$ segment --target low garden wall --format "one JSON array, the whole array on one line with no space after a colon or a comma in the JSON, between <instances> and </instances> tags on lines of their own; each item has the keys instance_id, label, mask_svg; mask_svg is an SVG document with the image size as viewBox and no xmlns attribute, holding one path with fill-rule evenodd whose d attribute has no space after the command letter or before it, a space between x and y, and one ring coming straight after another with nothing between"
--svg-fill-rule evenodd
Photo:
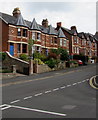
<instances>
[{"instance_id":1,"label":"low garden wall","mask_svg":"<svg viewBox=\"0 0 98 120\"><path fill-rule=\"evenodd\" d=\"M21 60L10 55L9 52L6 52L6 58L2 63L2 67L11 71L13 70L13 66L15 70L16 68L16 71L20 73L27 74L28 76L29 70L29 63L25 61Z\"/></svg>"},{"instance_id":2,"label":"low garden wall","mask_svg":"<svg viewBox=\"0 0 98 120\"><path fill-rule=\"evenodd\" d=\"M56 70L65 69L66 67L66 62L62 62L64 63L59 63L58 66L54 67L56 68L51 69L47 64L40 65L36 64L38 63L34 64L34 73L42 73Z\"/></svg>"}]
</instances>

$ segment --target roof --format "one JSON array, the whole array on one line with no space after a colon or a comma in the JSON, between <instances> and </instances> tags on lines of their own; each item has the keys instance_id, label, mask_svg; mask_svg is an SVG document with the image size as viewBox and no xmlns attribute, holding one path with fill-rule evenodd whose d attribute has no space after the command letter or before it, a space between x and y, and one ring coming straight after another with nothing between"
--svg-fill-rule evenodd
<instances>
[{"instance_id":1,"label":"roof","mask_svg":"<svg viewBox=\"0 0 98 120\"><path fill-rule=\"evenodd\" d=\"M70 30L73 35L77 35L78 34L76 29L77 28L73 29Z\"/></svg>"},{"instance_id":2,"label":"roof","mask_svg":"<svg viewBox=\"0 0 98 120\"><path fill-rule=\"evenodd\" d=\"M17 17L14 23L16 25L22 26L29 27L24 20L21 14L20 13L19 17Z\"/></svg>"},{"instance_id":3,"label":"roof","mask_svg":"<svg viewBox=\"0 0 98 120\"><path fill-rule=\"evenodd\" d=\"M35 19L36 18L34 18L31 24L30 29L35 30L41 30Z\"/></svg>"},{"instance_id":4,"label":"roof","mask_svg":"<svg viewBox=\"0 0 98 120\"><path fill-rule=\"evenodd\" d=\"M48 34L53 35L57 35L57 30L56 32L55 28L51 27L53 26L51 24L48 29Z\"/></svg>"},{"instance_id":5,"label":"roof","mask_svg":"<svg viewBox=\"0 0 98 120\"><path fill-rule=\"evenodd\" d=\"M0 12L1 19L2 17L4 21L5 20L8 24L21 25L28 27L30 27L31 22L23 19L22 15L18 18L20 19L18 19L13 16L3 13Z\"/></svg>"},{"instance_id":6,"label":"roof","mask_svg":"<svg viewBox=\"0 0 98 120\"><path fill-rule=\"evenodd\" d=\"M68 29L64 27L62 27L60 28L66 31L70 34L72 35L72 34L71 30Z\"/></svg>"},{"instance_id":7,"label":"roof","mask_svg":"<svg viewBox=\"0 0 98 120\"><path fill-rule=\"evenodd\" d=\"M78 32L78 36L83 39L85 38L84 32L80 32L79 34Z\"/></svg>"},{"instance_id":8,"label":"roof","mask_svg":"<svg viewBox=\"0 0 98 120\"><path fill-rule=\"evenodd\" d=\"M63 32L61 28L59 28L58 33L58 37L61 38L66 38L66 37Z\"/></svg>"}]
</instances>

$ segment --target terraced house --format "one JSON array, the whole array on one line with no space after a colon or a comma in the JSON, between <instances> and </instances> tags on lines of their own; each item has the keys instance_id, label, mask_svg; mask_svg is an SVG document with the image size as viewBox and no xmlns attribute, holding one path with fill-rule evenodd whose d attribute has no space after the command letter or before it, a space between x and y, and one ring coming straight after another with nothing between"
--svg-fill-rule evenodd
<instances>
[{"instance_id":1,"label":"terraced house","mask_svg":"<svg viewBox=\"0 0 98 120\"><path fill-rule=\"evenodd\" d=\"M62 23L60 22L58 23L57 24L57 28L56 28L57 30L61 28L65 36L68 38L69 42L69 54L72 55L78 54L76 55L82 54L86 56L90 56L88 57L91 58L98 55L97 45L98 45L97 43L98 39L97 34L93 35L89 33L83 33L85 32L78 33L77 30L76 26L73 26L69 29L62 27Z\"/></svg>"},{"instance_id":2,"label":"terraced house","mask_svg":"<svg viewBox=\"0 0 98 120\"><path fill-rule=\"evenodd\" d=\"M9 51L11 55L17 57L21 54L23 53L28 54L28 45L29 39L31 39L35 40L34 44L32 47L32 53L35 51L46 54L47 56L50 51L50 49L56 49L60 47L66 49L70 55L79 54L81 53L92 58L93 56L97 56L97 39L96 35L93 35L89 33L83 33L85 32L78 33L76 27L74 26L71 27L71 29L69 29L62 27L62 23L61 22L57 23L57 27L55 28L51 26L53 25L48 25L48 20L43 18L42 25L37 24L35 17L32 22L30 21L24 20L18 7L13 10L13 16L4 13L0 13L0 20L2 23L2 51Z\"/></svg>"}]
</instances>

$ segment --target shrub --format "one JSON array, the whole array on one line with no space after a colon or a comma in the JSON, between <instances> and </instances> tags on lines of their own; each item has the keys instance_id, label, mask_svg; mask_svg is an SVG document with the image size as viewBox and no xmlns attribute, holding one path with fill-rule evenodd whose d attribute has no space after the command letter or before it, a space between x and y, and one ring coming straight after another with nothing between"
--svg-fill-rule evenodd
<instances>
[{"instance_id":1,"label":"shrub","mask_svg":"<svg viewBox=\"0 0 98 120\"><path fill-rule=\"evenodd\" d=\"M39 65L45 64L42 62L44 61L39 60L41 59L35 58L34 59L34 65L37 61Z\"/></svg>"},{"instance_id":2,"label":"shrub","mask_svg":"<svg viewBox=\"0 0 98 120\"><path fill-rule=\"evenodd\" d=\"M51 53L55 53L57 55L61 54L60 53L58 49L51 49Z\"/></svg>"},{"instance_id":3,"label":"shrub","mask_svg":"<svg viewBox=\"0 0 98 120\"><path fill-rule=\"evenodd\" d=\"M47 58L44 54L36 52L33 54L33 57L39 59L43 61L45 61Z\"/></svg>"},{"instance_id":4,"label":"shrub","mask_svg":"<svg viewBox=\"0 0 98 120\"><path fill-rule=\"evenodd\" d=\"M45 62L45 64L47 64L50 68L54 68L56 66L57 62L55 59L52 58Z\"/></svg>"},{"instance_id":5,"label":"shrub","mask_svg":"<svg viewBox=\"0 0 98 120\"><path fill-rule=\"evenodd\" d=\"M6 58L6 53L2 52L0 52L0 61L4 61Z\"/></svg>"},{"instance_id":6,"label":"shrub","mask_svg":"<svg viewBox=\"0 0 98 120\"><path fill-rule=\"evenodd\" d=\"M79 64L78 63L77 61L69 61L69 63Z\"/></svg>"},{"instance_id":7,"label":"shrub","mask_svg":"<svg viewBox=\"0 0 98 120\"><path fill-rule=\"evenodd\" d=\"M27 61L28 59L28 55L24 54L20 54L19 57L21 60Z\"/></svg>"},{"instance_id":8,"label":"shrub","mask_svg":"<svg viewBox=\"0 0 98 120\"><path fill-rule=\"evenodd\" d=\"M52 58L57 59L57 57L56 53L50 53L48 57L48 59Z\"/></svg>"}]
</instances>

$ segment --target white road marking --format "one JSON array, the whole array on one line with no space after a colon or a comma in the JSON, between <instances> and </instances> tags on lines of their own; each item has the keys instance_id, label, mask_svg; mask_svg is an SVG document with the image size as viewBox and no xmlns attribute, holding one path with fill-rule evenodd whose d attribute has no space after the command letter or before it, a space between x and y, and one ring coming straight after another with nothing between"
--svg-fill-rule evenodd
<instances>
[{"instance_id":1,"label":"white road marking","mask_svg":"<svg viewBox=\"0 0 98 120\"><path fill-rule=\"evenodd\" d=\"M6 109L11 108L11 105L3 104L5 105L2 105L3 108L1 108L2 111ZM5 106L6 107L4 107L4 106Z\"/></svg>"},{"instance_id":2,"label":"white road marking","mask_svg":"<svg viewBox=\"0 0 98 120\"><path fill-rule=\"evenodd\" d=\"M12 104L20 101L21 100L16 100L9 103L11 103Z\"/></svg>"},{"instance_id":3,"label":"white road marking","mask_svg":"<svg viewBox=\"0 0 98 120\"><path fill-rule=\"evenodd\" d=\"M27 96L29 97L25 97L24 100L32 98L32 96Z\"/></svg>"},{"instance_id":4,"label":"white road marking","mask_svg":"<svg viewBox=\"0 0 98 120\"><path fill-rule=\"evenodd\" d=\"M45 91L45 93L50 93L51 91L50 89L49 91Z\"/></svg>"},{"instance_id":5,"label":"white road marking","mask_svg":"<svg viewBox=\"0 0 98 120\"><path fill-rule=\"evenodd\" d=\"M73 83L73 85L76 85L78 83Z\"/></svg>"},{"instance_id":6,"label":"white road marking","mask_svg":"<svg viewBox=\"0 0 98 120\"><path fill-rule=\"evenodd\" d=\"M60 89L64 89L65 87L66 86L62 86L61 88L60 86Z\"/></svg>"},{"instance_id":7,"label":"white road marking","mask_svg":"<svg viewBox=\"0 0 98 120\"><path fill-rule=\"evenodd\" d=\"M55 88L55 89L52 90L55 91L59 90L59 88Z\"/></svg>"},{"instance_id":8,"label":"white road marking","mask_svg":"<svg viewBox=\"0 0 98 120\"><path fill-rule=\"evenodd\" d=\"M2 104L4 105L0 105L0 108L6 106L6 104Z\"/></svg>"},{"instance_id":9,"label":"white road marking","mask_svg":"<svg viewBox=\"0 0 98 120\"><path fill-rule=\"evenodd\" d=\"M67 85L67 87L70 87L72 85Z\"/></svg>"},{"instance_id":10,"label":"white road marking","mask_svg":"<svg viewBox=\"0 0 98 120\"><path fill-rule=\"evenodd\" d=\"M55 115L62 116L66 116L66 114L59 113L47 111L46 110L42 110L29 108L17 106L10 106L15 108L22 109L32 111L43 113L45 113Z\"/></svg>"},{"instance_id":11,"label":"white road marking","mask_svg":"<svg viewBox=\"0 0 98 120\"><path fill-rule=\"evenodd\" d=\"M44 93L39 93L37 94L33 95L35 96L39 96L43 94Z\"/></svg>"},{"instance_id":12,"label":"white road marking","mask_svg":"<svg viewBox=\"0 0 98 120\"><path fill-rule=\"evenodd\" d=\"M79 85L81 82L78 82Z\"/></svg>"},{"instance_id":13,"label":"white road marking","mask_svg":"<svg viewBox=\"0 0 98 120\"><path fill-rule=\"evenodd\" d=\"M89 81L89 79L87 79L85 80Z\"/></svg>"},{"instance_id":14,"label":"white road marking","mask_svg":"<svg viewBox=\"0 0 98 120\"><path fill-rule=\"evenodd\" d=\"M87 81L85 80L81 81L83 82Z\"/></svg>"}]
</instances>

